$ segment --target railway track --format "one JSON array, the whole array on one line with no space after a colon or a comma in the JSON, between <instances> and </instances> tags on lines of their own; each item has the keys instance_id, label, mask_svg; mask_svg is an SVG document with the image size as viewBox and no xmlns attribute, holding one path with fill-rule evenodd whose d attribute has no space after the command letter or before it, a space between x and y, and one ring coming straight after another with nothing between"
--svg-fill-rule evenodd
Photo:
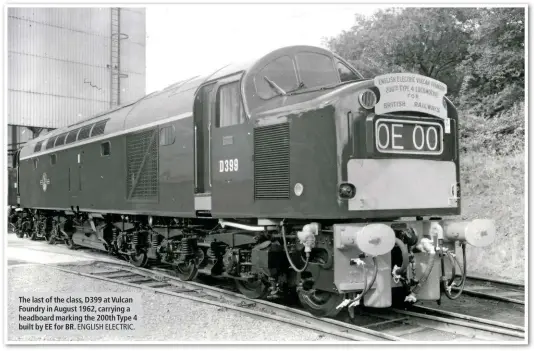
<instances>
[{"instance_id":1,"label":"railway track","mask_svg":"<svg viewBox=\"0 0 534 351\"><path fill-rule=\"evenodd\" d=\"M492 279L473 276L468 276L464 286L463 294L488 299L513 303L523 305L525 304L525 293L523 284ZM453 288L453 290L458 290L457 288Z\"/></svg>"},{"instance_id":2,"label":"railway track","mask_svg":"<svg viewBox=\"0 0 534 351\"><path fill-rule=\"evenodd\" d=\"M432 308L415 305L408 310L393 308L372 313L373 315L382 317L391 322L404 319L420 326L420 334L432 329L446 333L461 336L460 341L471 339L473 340L494 341L525 341L525 327L506 323L498 321L480 318L469 315L463 314Z\"/></svg>"},{"instance_id":3,"label":"railway track","mask_svg":"<svg viewBox=\"0 0 534 351\"><path fill-rule=\"evenodd\" d=\"M269 319L335 336L344 340L361 341L399 341L403 339L396 336L332 319L316 317L307 312L268 301L250 299L238 293L192 281L183 281L159 270L150 270L136 267L125 264L95 261L91 266L86 264L76 265L69 264L68 268L63 265L46 265L57 270L120 284L149 290L155 293L159 293L187 299L217 306L224 309L230 309L264 318Z\"/></svg>"},{"instance_id":4,"label":"railway track","mask_svg":"<svg viewBox=\"0 0 534 351\"><path fill-rule=\"evenodd\" d=\"M191 281L183 281L172 275L172 271L161 267L146 269L135 267L125 263L116 263L96 261L91 264L59 265L52 266L62 271L107 281L146 289L155 292L215 305L224 309L229 309L281 322L335 336L344 340L359 341L379 341L384 342L418 340L422 339L433 340L437 337L458 341L521 341L525 340L525 327L419 306L413 306L410 310L388 309L371 312L365 309L352 322L344 312L336 319L316 317L298 308L290 307L271 301L251 299L228 289Z\"/></svg>"},{"instance_id":5,"label":"railway track","mask_svg":"<svg viewBox=\"0 0 534 351\"><path fill-rule=\"evenodd\" d=\"M308 312L271 301L250 299L237 292L229 290L227 285L223 288L194 281L183 281L173 275L173 271L163 267L155 267L148 269L135 267L126 262L100 259L96 256L91 262L45 265L57 270L149 290L153 292L184 298L214 305L224 309L230 309L281 322L335 336L343 340L384 342L418 340L434 341L438 340L453 341L525 341L525 328L520 326L417 305L411 306L408 310L392 309L360 309L355 319L350 319L344 311L335 319L315 317ZM43 242L43 248L35 247L30 249L47 251L52 248ZM78 257L77 251L65 250ZM491 282L497 284L503 282Z\"/></svg>"}]
</instances>

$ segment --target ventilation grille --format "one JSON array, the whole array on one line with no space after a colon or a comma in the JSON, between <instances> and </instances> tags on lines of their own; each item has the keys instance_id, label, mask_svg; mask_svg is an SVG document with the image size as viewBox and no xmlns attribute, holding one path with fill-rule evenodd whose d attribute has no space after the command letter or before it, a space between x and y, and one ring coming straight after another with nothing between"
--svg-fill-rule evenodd
<instances>
[{"instance_id":1,"label":"ventilation grille","mask_svg":"<svg viewBox=\"0 0 534 351\"><path fill-rule=\"evenodd\" d=\"M82 127L79 133L78 138L77 140L81 140L86 139L89 137L92 125L87 125L83 127Z\"/></svg>"},{"instance_id":2,"label":"ventilation grille","mask_svg":"<svg viewBox=\"0 0 534 351\"><path fill-rule=\"evenodd\" d=\"M105 119L107 120L100 121L94 124L94 126L91 133L91 137L97 136L103 134L105 129L106 124L109 119Z\"/></svg>"},{"instance_id":3,"label":"ventilation grille","mask_svg":"<svg viewBox=\"0 0 534 351\"><path fill-rule=\"evenodd\" d=\"M149 130L133 134L127 136L127 198L130 200L144 200L157 201L159 192L158 169L158 153L159 147L158 128Z\"/></svg>"},{"instance_id":4,"label":"ventilation grille","mask_svg":"<svg viewBox=\"0 0 534 351\"><path fill-rule=\"evenodd\" d=\"M34 148L34 152L39 152L41 149L43 141L39 141L35 146Z\"/></svg>"},{"instance_id":5,"label":"ventilation grille","mask_svg":"<svg viewBox=\"0 0 534 351\"><path fill-rule=\"evenodd\" d=\"M53 147L54 146L55 138L53 137L51 138L49 138L46 145L46 149L49 149Z\"/></svg>"},{"instance_id":6,"label":"ventilation grille","mask_svg":"<svg viewBox=\"0 0 534 351\"><path fill-rule=\"evenodd\" d=\"M289 199L290 195L290 173L289 124L287 123L256 128L254 131L254 161L255 199Z\"/></svg>"},{"instance_id":7,"label":"ventilation grille","mask_svg":"<svg viewBox=\"0 0 534 351\"><path fill-rule=\"evenodd\" d=\"M63 133L57 137L54 145L57 147L58 146L60 146L64 144L67 133Z\"/></svg>"},{"instance_id":8,"label":"ventilation grille","mask_svg":"<svg viewBox=\"0 0 534 351\"><path fill-rule=\"evenodd\" d=\"M70 131L66 139L66 144L72 143L72 142L76 141L77 134L79 130L79 128L71 131Z\"/></svg>"}]
</instances>

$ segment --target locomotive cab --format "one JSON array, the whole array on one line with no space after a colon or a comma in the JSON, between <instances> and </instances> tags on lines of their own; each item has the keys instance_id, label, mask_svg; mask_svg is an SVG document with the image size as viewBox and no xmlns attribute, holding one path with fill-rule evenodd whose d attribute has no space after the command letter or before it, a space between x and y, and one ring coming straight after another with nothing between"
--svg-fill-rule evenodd
<instances>
[{"instance_id":1,"label":"locomotive cab","mask_svg":"<svg viewBox=\"0 0 534 351\"><path fill-rule=\"evenodd\" d=\"M440 295L440 279L444 280L445 270L450 272L452 259L446 259L459 243L485 247L493 241L496 230L492 221L457 222L436 217L461 214L458 139L458 117L455 107L446 96L447 86L431 78L413 74L391 74L365 79L345 61L329 52L307 47L291 47L269 54L252 67L243 78L244 101L252 122L253 178L252 200L241 211L255 211L256 216L275 218L312 218L319 223L331 223L332 238L327 231L316 230L314 241L310 235L299 241L310 251L322 258L300 263L305 267L300 293L301 301L313 311L329 315L343 306L354 307L361 302L370 307L387 307L391 305L393 288L400 287L408 302L419 299L438 300ZM412 272L408 272L409 253L417 258ZM333 266L325 265L324 256L333 256ZM420 279L429 282L424 286L414 283ZM417 217L417 220L399 220L404 217Z\"/></svg>"}]
</instances>

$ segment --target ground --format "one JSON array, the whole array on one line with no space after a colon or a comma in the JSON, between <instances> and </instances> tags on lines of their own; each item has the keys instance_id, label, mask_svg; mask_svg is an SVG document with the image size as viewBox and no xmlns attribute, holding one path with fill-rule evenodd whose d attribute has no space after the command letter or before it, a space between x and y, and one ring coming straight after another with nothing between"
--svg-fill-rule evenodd
<instances>
[{"instance_id":1,"label":"ground","mask_svg":"<svg viewBox=\"0 0 534 351\"><path fill-rule=\"evenodd\" d=\"M51 246L42 241L32 241L28 239L19 239L13 234L8 234L6 252L8 268L7 281L7 342L46 341L96 341L100 342L119 341L140 341L151 342L158 341L178 343L183 342L306 342L327 343L340 340L336 337L239 312L176 297L159 294L140 289L58 271L34 264L88 263L95 259L117 261L104 253L84 249L73 251L62 245ZM113 335L102 332L65 335L49 332L43 332L38 335L22 335L15 332L19 327L17 310L18 306L18 295L30 296L34 293L55 293L104 292L123 292L140 293L142 302L142 327L134 333Z\"/></svg>"}]
</instances>

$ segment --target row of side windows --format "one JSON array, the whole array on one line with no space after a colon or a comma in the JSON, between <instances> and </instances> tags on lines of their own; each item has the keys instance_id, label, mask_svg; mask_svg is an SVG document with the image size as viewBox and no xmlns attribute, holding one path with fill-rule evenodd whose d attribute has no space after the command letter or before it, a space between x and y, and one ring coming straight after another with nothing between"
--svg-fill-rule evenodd
<instances>
[{"instance_id":1,"label":"row of side windows","mask_svg":"<svg viewBox=\"0 0 534 351\"><path fill-rule=\"evenodd\" d=\"M111 152L111 145L109 141L108 141L101 143L101 155L102 157L106 156L110 156ZM57 154L50 154L49 157L50 163L53 167L57 162ZM34 169L38 168L39 159L34 157L33 161L33 165Z\"/></svg>"},{"instance_id":2,"label":"row of side windows","mask_svg":"<svg viewBox=\"0 0 534 351\"><path fill-rule=\"evenodd\" d=\"M172 126L163 127L160 131L160 145L163 146L174 144L175 140L175 128L172 124ZM110 156L111 152L111 145L109 141L101 143L101 156ZM57 164L57 154L50 154L49 157L51 166ZM38 165L38 158L34 158L33 163L34 169L37 169Z\"/></svg>"},{"instance_id":3,"label":"row of side windows","mask_svg":"<svg viewBox=\"0 0 534 351\"><path fill-rule=\"evenodd\" d=\"M168 126L161 128L160 133L160 146L172 145L175 141L175 126ZM109 141L101 143L101 156L110 156L111 152L111 145ZM57 162L57 153L49 155L51 165L55 165ZM36 157L33 161L34 169L38 168L38 160Z\"/></svg>"}]
</instances>

